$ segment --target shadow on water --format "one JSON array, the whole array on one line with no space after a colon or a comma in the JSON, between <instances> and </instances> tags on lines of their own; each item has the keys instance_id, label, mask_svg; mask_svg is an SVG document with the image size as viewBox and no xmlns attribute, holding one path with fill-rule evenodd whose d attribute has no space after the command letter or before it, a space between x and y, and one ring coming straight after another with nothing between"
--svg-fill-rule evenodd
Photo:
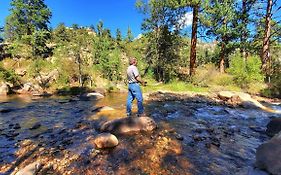
<instances>
[{"instance_id":1,"label":"shadow on water","mask_svg":"<svg viewBox=\"0 0 281 175\"><path fill-rule=\"evenodd\" d=\"M253 167L255 159L255 150L263 142L268 139L264 132L267 123L272 114L256 109L233 108L203 96L187 96L171 94L155 93L145 104L146 114L158 123L159 128L150 133L142 133L126 135L117 135L120 144L112 149L99 150L95 148L94 137L99 133L98 126L101 121L125 116L125 110L126 94L111 94L100 100L88 98L70 97L71 96L45 98L23 97L16 96L1 100L0 113L0 174L9 174L14 171L16 167L22 168L29 164L39 161L42 166L38 174L162 174L247 174ZM112 108L98 108L103 110L97 110L97 107L108 106Z\"/></svg>"}]
</instances>

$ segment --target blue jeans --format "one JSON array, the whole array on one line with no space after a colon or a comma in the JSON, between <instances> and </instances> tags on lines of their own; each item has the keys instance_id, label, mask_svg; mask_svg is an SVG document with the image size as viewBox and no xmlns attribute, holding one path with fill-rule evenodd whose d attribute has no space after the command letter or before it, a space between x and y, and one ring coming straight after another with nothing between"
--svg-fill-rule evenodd
<instances>
[{"instance_id":1,"label":"blue jeans","mask_svg":"<svg viewBox=\"0 0 281 175\"><path fill-rule=\"evenodd\" d=\"M142 114L144 111L143 105L143 101L142 92L139 84L137 83L131 83L130 85L129 83L128 92L127 103L127 107L126 111L128 115L131 115L132 111L131 112L132 108L132 103L135 98L137 99L138 113L138 114Z\"/></svg>"}]
</instances>

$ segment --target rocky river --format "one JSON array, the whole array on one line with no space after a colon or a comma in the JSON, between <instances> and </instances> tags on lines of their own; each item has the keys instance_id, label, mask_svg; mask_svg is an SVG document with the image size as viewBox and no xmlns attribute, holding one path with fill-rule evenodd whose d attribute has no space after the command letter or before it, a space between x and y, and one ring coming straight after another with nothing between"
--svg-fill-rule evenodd
<instances>
[{"instance_id":1,"label":"rocky river","mask_svg":"<svg viewBox=\"0 0 281 175\"><path fill-rule=\"evenodd\" d=\"M115 148L98 149L93 141L100 132L99 127L102 122L112 119L125 117L125 110L126 94L109 94L102 98L93 98L84 96L78 97L65 96L61 97L52 96L46 98L22 95L18 96L0 97L0 175L17 174L50 174L61 175L65 174L102 175L131 175L171 175L178 174L183 175L187 174L198 175L267 175L268 173L255 167L256 155L256 150L261 144L270 139L265 133L268 122L273 118L279 118L280 114L265 111L261 109L226 103L225 101L203 95L188 95L157 92L149 95L145 101L145 115L154 119L158 126L156 130L149 132L142 132L116 135L120 143ZM280 103L264 103L264 105L277 110L281 109ZM136 111L136 103L133 110Z\"/></svg>"}]
</instances>

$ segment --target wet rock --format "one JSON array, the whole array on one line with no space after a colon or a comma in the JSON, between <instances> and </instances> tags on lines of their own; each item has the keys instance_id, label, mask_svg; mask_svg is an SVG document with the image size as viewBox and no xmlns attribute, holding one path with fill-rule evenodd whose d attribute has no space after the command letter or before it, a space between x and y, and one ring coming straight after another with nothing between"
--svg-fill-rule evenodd
<instances>
[{"instance_id":1,"label":"wet rock","mask_svg":"<svg viewBox=\"0 0 281 175\"><path fill-rule=\"evenodd\" d=\"M109 111L113 111L114 109L110 107L106 106L102 106L104 107L96 107L90 111L95 112Z\"/></svg>"},{"instance_id":2,"label":"wet rock","mask_svg":"<svg viewBox=\"0 0 281 175\"><path fill-rule=\"evenodd\" d=\"M26 166L22 169L18 171L15 175L33 175L37 174L37 172L41 169L42 165L38 162L33 162L35 163L32 163Z\"/></svg>"},{"instance_id":3,"label":"wet rock","mask_svg":"<svg viewBox=\"0 0 281 175\"><path fill-rule=\"evenodd\" d=\"M41 127L41 124L40 123L36 123L31 127L28 129L33 130L40 128L38 127Z\"/></svg>"},{"instance_id":4,"label":"wet rock","mask_svg":"<svg viewBox=\"0 0 281 175\"><path fill-rule=\"evenodd\" d=\"M61 99L56 101L61 104L72 102L71 101L70 99L69 99Z\"/></svg>"},{"instance_id":5,"label":"wet rock","mask_svg":"<svg viewBox=\"0 0 281 175\"><path fill-rule=\"evenodd\" d=\"M261 169L264 169L270 173L274 175L280 175L281 173L281 161L280 157L281 153L281 146L280 148L281 142L281 133L279 133L269 141L263 144L257 148L256 157L256 166Z\"/></svg>"},{"instance_id":6,"label":"wet rock","mask_svg":"<svg viewBox=\"0 0 281 175\"><path fill-rule=\"evenodd\" d=\"M232 100L235 105L241 101L241 106L245 108L260 108L267 111L272 112L277 112L264 106L259 102L255 99L252 98L251 95L250 95L246 93L240 92L222 91L218 93L218 97L223 100L226 101L233 99ZM232 102L231 103L232 105Z\"/></svg>"},{"instance_id":7,"label":"wet rock","mask_svg":"<svg viewBox=\"0 0 281 175\"><path fill-rule=\"evenodd\" d=\"M194 141L198 141L196 142L206 140L206 138L202 136L198 135L193 135L192 137Z\"/></svg>"},{"instance_id":8,"label":"wet rock","mask_svg":"<svg viewBox=\"0 0 281 175\"><path fill-rule=\"evenodd\" d=\"M94 99L99 99L104 98L104 95L100 94L102 93L95 92L91 92L93 93L88 93L87 92L86 97L96 98Z\"/></svg>"},{"instance_id":9,"label":"wet rock","mask_svg":"<svg viewBox=\"0 0 281 175\"><path fill-rule=\"evenodd\" d=\"M94 142L98 148L102 149L105 148L110 148L114 147L118 145L118 140L115 135L108 133L101 133L103 134L99 134L95 139Z\"/></svg>"},{"instance_id":10,"label":"wet rock","mask_svg":"<svg viewBox=\"0 0 281 175\"><path fill-rule=\"evenodd\" d=\"M155 129L157 126L155 122L152 118L146 117L128 117L124 118L113 120L106 122L101 126L100 130L104 132L111 132L117 134L123 134L133 132L147 131L151 131Z\"/></svg>"},{"instance_id":11,"label":"wet rock","mask_svg":"<svg viewBox=\"0 0 281 175\"><path fill-rule=\"evenodd\" d=\"M263 133L265 133L265 129L263 127L255 126L249 126L250 129L256 132Z\"/></svg>"},{"instance_id":12,"label":"wet rock","mask_svg":"<svg viewBox=\"0 0 281 175\"><path fill-rule=\"evenodd\" d=\"M8 109L0 109L0 113L8 113L13 111L15 109L11 108L6 108Z\"/></svg>"},{"instance_id":13,"label":"wet rock","mask_svg":"<svg viewBox=\"0 0 281 175\"><path fill-rule=\"evenodd\" d=\"M184 138L181 134L176 134L176 139L181 141L185 139Z\"/></svg>"},{"instance_id":14,"label":"wet rock","mask_svg":"<svg viewBox=\"0 0 281 175\"><path fill-rule=\"evenodd\" d=\"M14 128L16 130L21 128L20 124L18 123L17 123L13 126L13 130Z\"/></svg>"},{"instance_id":15,"label":"wet rock","mask_svg":"<svg viewBox=\"0 0 281 175\"><path fill-rule=\"evenodd\" d=\"M273 118L267 125L266 133L267 135L272 137L273 136L281 131L281 118Z\"/></svg>"}]
</instances>

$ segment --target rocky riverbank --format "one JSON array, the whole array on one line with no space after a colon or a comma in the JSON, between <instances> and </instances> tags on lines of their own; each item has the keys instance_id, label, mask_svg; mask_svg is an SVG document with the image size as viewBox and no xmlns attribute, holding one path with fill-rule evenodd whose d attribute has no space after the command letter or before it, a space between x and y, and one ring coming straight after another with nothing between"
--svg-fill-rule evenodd
<instances>
[{"instance_id":1,"label":"rocky riverbank","mask_svg":"<svg viewBox=\"0 0 281 175\"><path fill-rule=\"evenodd\" d=\"M21 103L17 100L5 101L1 102L0 116L1 120L0 137L1 147L0 174L86 174L199 174L268 174L256 167L256 151L259 146L270 139L266 133L266 127L271 118L279 118L279 114L266 111L260 108L246 106L239 102L240 98L234 97L223 99L215 96L205 95L162 93L149 94L145 103L146 115L154 120L158 127L154 130L145 132L141 130L127 134L115 133L119 143L113 148L99 149L94 141L101 132L101 125L107 120L106 113L99 115L98 99L81 98L69 98L65 99L49 98L32 99L28 102ZM108 101L111 115L119 115L125 106L116 106L114 97L125 101L125 96L118 94ZM280 105L274 105L264 102L263 105L279 109Z\"/></svg>"}]
</instances>

